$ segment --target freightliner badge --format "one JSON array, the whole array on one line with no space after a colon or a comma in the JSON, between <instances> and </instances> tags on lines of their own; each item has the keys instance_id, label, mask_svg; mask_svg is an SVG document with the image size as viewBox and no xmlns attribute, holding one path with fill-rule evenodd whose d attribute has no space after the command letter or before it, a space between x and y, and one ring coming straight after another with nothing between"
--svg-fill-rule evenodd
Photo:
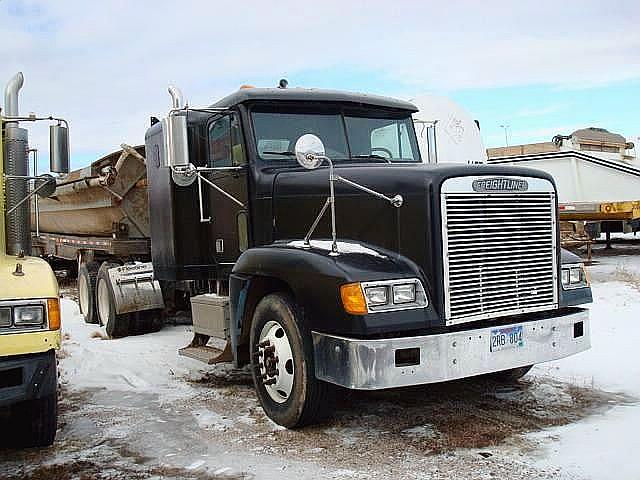
<instances>
[{"instance_id":1,"label":"freightliner badge","mask_svg":"<svg viewBox=\"0 0 640 480\"><path fill-rule=\"evenodd\" d=\"M480 179L474 180L472 184L473 190L477 192L501 192L524 191L528 191L528 185L527 180L504 177L493 177L495 178Z\"/></svg>"}]
</instances>

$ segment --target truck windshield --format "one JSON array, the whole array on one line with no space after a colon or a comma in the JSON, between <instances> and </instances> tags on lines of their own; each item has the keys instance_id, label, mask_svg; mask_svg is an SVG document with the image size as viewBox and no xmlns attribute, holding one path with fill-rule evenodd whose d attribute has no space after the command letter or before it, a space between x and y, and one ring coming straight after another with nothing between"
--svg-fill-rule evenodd
<instances>
[{"instance_id":1,"label":"truck windshield","mask_svg":"<svg viewBox=\"0 0 640 480\"><path fill-rule=\"evenodd\" d=\"M392 163L409 162L420 162L420 157L410 114L404 112L391 114L385 112L378 117L370 112L366 115L358 115L347 112L319 113L253 110L251 114L258 156L269 163L295 162L294 148L296 140L303 134L311 133L318 136L324 143L327 156L335 162L356 161L388 162Z\"/></svg>"}]
</instances>

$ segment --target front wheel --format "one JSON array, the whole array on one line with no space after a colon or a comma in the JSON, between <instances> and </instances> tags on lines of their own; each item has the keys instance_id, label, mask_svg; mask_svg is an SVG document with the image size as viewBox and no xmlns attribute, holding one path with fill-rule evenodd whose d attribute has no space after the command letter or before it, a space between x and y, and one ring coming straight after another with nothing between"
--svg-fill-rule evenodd
<instances>
[{"instance_id":1,"label":"front wheel","mask_svg":"<svg viewBox=\"0 0 640 480\"><path fill-rule=\"evenodd\" d=\"M310 332L306 327L300 310L291 296L283 293L274 293L263 298L256 307L251 327L252 372L255 386L260 403L267 416L277 423L288 428L297 428L317 422L329 412L329 384L316 379L315 375L313 351Z\"/></svg>"},{"instance_id":2,"label":"front wheel","mask_svg":"<svg viewBox=\"0 0 640 480\"><path fill-rule=\"evenodd\" d=\"M55 438L57 426L57 392L52 393L39 399L26 401L16 406L16 419L19 424L17 434L22 440L22 444L27 447L42 447L52 445Z\"/></svg>"}]
</instances>

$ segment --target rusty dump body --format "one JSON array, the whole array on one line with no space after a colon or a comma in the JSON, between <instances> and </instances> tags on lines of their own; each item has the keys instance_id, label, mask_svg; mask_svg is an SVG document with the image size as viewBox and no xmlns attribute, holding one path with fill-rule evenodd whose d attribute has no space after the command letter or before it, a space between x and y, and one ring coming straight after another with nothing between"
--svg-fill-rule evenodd
<instances>
[{"instance_id":1,"label":"rusty dump body","mask_svg":"<svg viewBox=\"0 0 640 480\"><path fill-rule=\"evenodd\" d=\"M39 235L34 235L33 248L36 253L74 260L79 250L90 250L112 255L126 256L133 255L145 257L149 255L150 243L149 216L144 146L129 147L123 144L122 149L98 159L89 166L72 172L63 179L58 180L56 192L52 197L39 200ZM32 208L32 226L36 225L35 212Z\"/></svg>"}]
</instances>

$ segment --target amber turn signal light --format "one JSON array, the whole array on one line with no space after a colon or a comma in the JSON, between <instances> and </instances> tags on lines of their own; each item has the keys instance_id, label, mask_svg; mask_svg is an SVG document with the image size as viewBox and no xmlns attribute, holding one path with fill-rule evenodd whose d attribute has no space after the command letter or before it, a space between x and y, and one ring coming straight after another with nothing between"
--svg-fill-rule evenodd
<instances>
[{"instance_id":1,"label":"amber turn signal light","mask_svg":"<svg viewBox=\"0 0 640 480\"><path fill-rule=\"evenodd\" d=\"M368 313L366 302L361 285L358 283L344 284L340 288L341 297L344 308L347 313L358 315L363 315Z\"/></svg>"},{"instance_id":2,"label":"amber turn signal light","mask_svg":"<svg viewBox=\"0 0 640 480\"><path fill-rule=\"evenodd\" d=\"M47 299L47 302L48 326L50 330L56 330L60 329L61 325L61 318L59 301L57 298Z\"/></svg>"}]
</instances>

